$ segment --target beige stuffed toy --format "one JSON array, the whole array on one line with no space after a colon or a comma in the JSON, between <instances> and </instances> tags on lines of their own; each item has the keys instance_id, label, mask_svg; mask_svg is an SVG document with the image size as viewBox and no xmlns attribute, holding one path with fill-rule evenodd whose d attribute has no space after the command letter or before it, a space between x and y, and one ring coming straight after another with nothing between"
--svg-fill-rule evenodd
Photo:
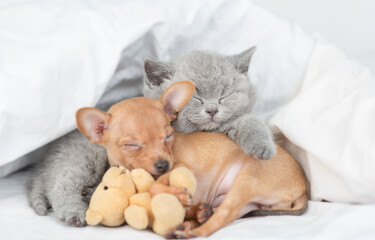
<instances>
[{"instance_id":1,"label":"beige stuffed toy","mask_svg":"<svg viewBox=\"0 0 375 240\"><path fill-rule=\"evenodd\" d=\"M154 181L153 177L149 173L142 169L135 169L130 171L123 167L111 167L104 175L102 181L96 189L91 199L89 207L86 213L86 221L88 225L95 225L100 224L113 227L122 225L125 221L132 227L141 230L151 226L155 232L160 235L164 235L184 221L186 211L178 199L173 195L165 193L158 194L151 198L149 190ZM196 181L192 172L183 166L172 171L170 175L170 184L173 186L181 186L187 188L189 193L194 194L196 187Z\"/></svg>"}]
</instances>

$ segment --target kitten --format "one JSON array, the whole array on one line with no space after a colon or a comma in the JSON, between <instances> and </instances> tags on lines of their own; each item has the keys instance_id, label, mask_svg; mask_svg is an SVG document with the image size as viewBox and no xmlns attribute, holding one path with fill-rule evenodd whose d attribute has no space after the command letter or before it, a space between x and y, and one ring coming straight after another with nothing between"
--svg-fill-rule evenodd
<instances>
[{"instance_id":1,"label":"kitten","mask_svg":"<svg viewBox=\"0 0 375 240\"><path fill-rule=\"evenodd\" d=\"M49 144L49 148L45 159L37 164L27 187L28 191L28 197L30 205L38 215L46 215L49 209L52 208L56 217L69 224L75 226L85 226L85 216L91 196L96 187L99 183L104 173L108 167L108 163L105 149L99 145L90 143L78 130L74 130L55 141Z\"/></svg>"},{"instance_id":2,"label":"kitten","mask_svg":"<svg viewBox=\"0 0 375 240\"><path fill-rule=\"evenodd\" d=\"M173 123L173 127L179 132L188 133L198 131L220 132L225 133L241 147L245 152L254 156L260 159L268 159L274 156L276 152L275 146L270 129L256 116L251 112L256 99L255 89L247 77L247 73L252 55L255 51L255 46L237 55L231 56L222 56L218 54L202 51L194 51L190 53L182 55L168 63L153 59L147 58L144 63L144 85L143 89L144 95L155 99L160 97L164 90L173 83L182 80L192 80L196 85L196 90L193 98L178 115L177 120Z\"/></svg>"}]
</instances>

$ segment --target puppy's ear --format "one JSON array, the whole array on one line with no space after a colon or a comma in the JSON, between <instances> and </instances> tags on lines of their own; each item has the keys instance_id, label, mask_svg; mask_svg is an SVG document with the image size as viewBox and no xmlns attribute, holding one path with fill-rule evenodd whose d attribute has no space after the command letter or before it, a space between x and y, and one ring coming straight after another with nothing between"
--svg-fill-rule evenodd
<instances>
[{"instance_id":1,"label":"puppy's ear","mask_svg":"<svg viewBox=\"0 0 375 240\"><path fill-rule=\"evenodd\" d=\"M173 74L173 70L171 66L167 63L159 61L155 59L149 58L145 58L144 63L144 72L146 84L150 87L153 86L160 86L165 80L169 80L170 78Z\"/></svg>"},{"instance_id":2,"label":"puppy's ear","mask_svg":"<svg viewBox=\"0 0 375 240\"><path fill-rule=\"evenodd\" d=\"M99 109L87 107L88 108L83 108L79 109L76 113L76 117L77 127L81 133L89 139L93 143L97 143L102 142L103 138L102 140L104 130L108 128L108 125L111 115L100 110Z\"/></svg>"},{"instance_id":3,"label":"puppy's ear","mask_svg":"<svg viewBox=\"0 0 375 240\"><path fill-rule=\"evenodd\" d=\"M170 121L174 120L177 116L177 112L181 111L183 108L189 101L192 97L194 93L195 89L195 83L191 81L179 81L179 82L172 84L163 94L160 99L164 106L164 110L169 117L170 117Z\"/></svg>"},{"instance_id":4,"label":"puppy's ear","mask_svg":"<svg viewBox=\"0 0 375 240\"><path fill-rule=\"evenodd\" d=\"M249 67L251 59L256 49L256 46L246 50L239 54L233 56L234 60L235 69L241 73L242 74L247 74Z\"/></svg>"}]
</instances>

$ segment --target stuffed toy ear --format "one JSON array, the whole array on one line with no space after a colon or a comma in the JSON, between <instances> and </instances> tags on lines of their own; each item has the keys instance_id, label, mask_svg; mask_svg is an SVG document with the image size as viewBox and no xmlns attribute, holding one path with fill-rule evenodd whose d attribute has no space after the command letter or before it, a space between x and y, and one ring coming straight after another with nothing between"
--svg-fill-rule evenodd
<instances>
[{"instance_id":1,"label":"stuffed toy ear","mask_svg":"<svg viewBox=\"0 0 375 240\"><path fill-rule=\"evenodd\" d=\"M81 133L87 137L92 143L97 143L102 142L102 139L104 130L108 128L108 125L110 118L111 115L100 110L95 108L82 108L77 111L76 116L77 127Z\"/></svg>"},{"instance_id":2,"label":"stuffed toy ear","mask_svg":"<svg viewBox=\"0 0 375 240\"><path fill-rule=\"evenodd\" d=\"M180 81L171 85L163 94L160 99L160 100L164 106L164 110L169 117L170 117L170 121L174 120L176 117L178 112L182 110L185 105L189 102L193 95L195 90L195 83L191 81Z\"/></svg>"}]
</instances>

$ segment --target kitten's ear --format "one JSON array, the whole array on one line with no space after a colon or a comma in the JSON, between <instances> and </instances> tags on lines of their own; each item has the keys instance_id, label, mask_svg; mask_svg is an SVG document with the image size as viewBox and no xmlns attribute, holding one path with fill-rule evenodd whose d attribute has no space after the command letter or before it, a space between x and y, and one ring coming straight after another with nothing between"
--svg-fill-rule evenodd
<instances>
[{"instance_id":1,"label":"kitten's ear","mask_svg":"<svg viewBox=\"0 0 375 240\"><path fill-rule=\"evenodd\" d=\"M246 74L248 71L250 62L253 55L256 49L256 46L246 50L239 54L233 56L235 61L235 69L239 71L242 74Z\"/></svg>"},{"instance_id":2,"label":"kitten's ear","mask_svg":"<svg viewBox=\"0 0 375 240\"><path fill-rule=\"evenodd\" d=\"M103 141L104 130L108 128L109 122L111 115L100 110L95 108L88 107L79 109L76 113L76 117L77 127L80 132L85 136L93 143L99 143Z\"/></svg>"},{"instance_id":3,"label":"kitten's ear","mask_svg":"<svg viewBox=\"0 0 375 240\"><path fill-rule=\"evenodd\" d=\"M186 81L180 81L173 84L164 92L160 99L160 100L164 106L164 110L169 117L170 117L170 121L173 121L176 117L178 112L182 110L185 105L189 102L193 95L195 90L195 84L194 82L185 80Z\"/></svg>"},{"instance_id":4,"label":"kitten's ear","mask_svg":"<svg viewBox=\"0 0 375 240\"><path fill-rule=\"evenodd\" d=\"M167 63L159 61L155 59L149 58L145 58L144 63L145 81L146 79L148 85L159 86L166 80L170 79L170 78L173 74L173 70L171 66Z\"/></svg>"}]
</instances>

